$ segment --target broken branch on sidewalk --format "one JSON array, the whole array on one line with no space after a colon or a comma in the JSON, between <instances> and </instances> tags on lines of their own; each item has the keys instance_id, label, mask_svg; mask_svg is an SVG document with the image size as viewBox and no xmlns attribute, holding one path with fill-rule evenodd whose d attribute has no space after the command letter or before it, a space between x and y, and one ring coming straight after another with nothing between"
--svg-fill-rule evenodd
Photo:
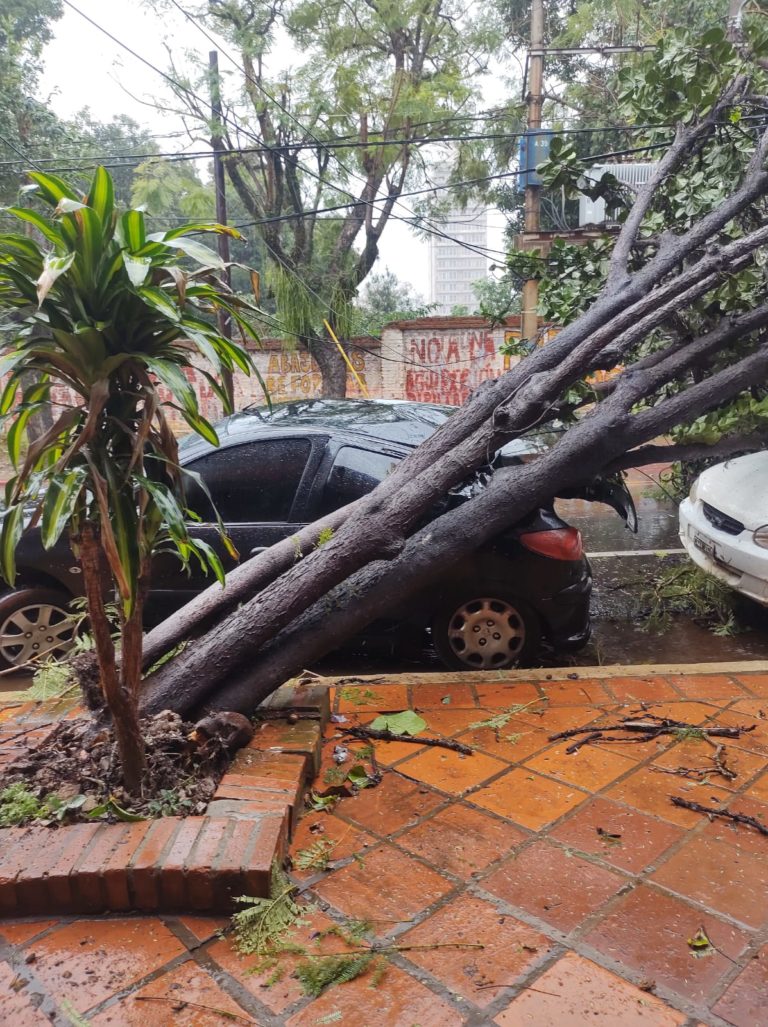
<instances>
[{"instance_id":1,"label":"broken branch on sidewalk","mask_svg":"<svg viewBox=\"0 0 768 1027\"><path fill-rule=\"evenodd\" d=\"M549 736L549 741L563 740L581 735L588 736L580 741L568 746L565 753L572 754L585 744L597 744L602 742L639 743L650 741L664 735L676 736L680 741L689 738L700 738L708 741L711 737L737 738L746 733L755 729L755 725L733 726L715 725L701 726L649 714L642 717L631 716L623 719L619 722L601 726L593 724L578 728L569 729ZM720 746L713 760L722 776L729 777L733 772L722 764ZM605 732L626 731L626 736L609 735Z\"/></svg>"},{"instance_id":2,"label":"broken branch on sidewalk","mask_svg":"<svg viewBox=\"0 0 768 1027\"><path fill-rule=\"evenodd\" d=\"M408 743L424 746L441 747L466 755L474 755L474 750L469 746L454 740L428 738L404 734L394 733L386 729L382 730L360 727L342 728L343 733L357 738Z\"/></svg>"},{"instance_id":3,"label":"broken branch on sidewalk","mask_svg":"<svg viewBox=\"0 0 768 1027\"><path fill-rule=\"evenodd\" d=\"M728 810L705 806L678 796L670 796L671 803L677 807L684 808L712 818L722 818L738 824L742 824L753 828L764 836L768 836L768 827L755 817L745 814L735 813Z\"/></svg>"}]
</instances>

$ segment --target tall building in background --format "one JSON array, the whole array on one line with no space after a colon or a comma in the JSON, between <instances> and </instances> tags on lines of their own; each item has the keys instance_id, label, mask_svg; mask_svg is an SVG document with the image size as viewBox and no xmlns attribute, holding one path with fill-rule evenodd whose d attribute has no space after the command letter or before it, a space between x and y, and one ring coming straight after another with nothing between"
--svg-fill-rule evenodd
<instances>
[{"instance_id":1,"label":"tall building in background","mask_svg":"<svg viewBox=\"0 0 768 1027\"><path fill-rule=\"evenodd\" d=\"M459 207L449 210L445 216L434 223L447 238L437 234L429 235L430 279L430 291L429 302L436 306L435 314L447 315L457 306L465 306L470 313L476 309L477 299L471 287L473 282L487 277L489 263L483 248L487 247L488 211L483 205L470 203L465 209ZM447 169L442 178L447 179Z\"/></svg>"}]
</instances>

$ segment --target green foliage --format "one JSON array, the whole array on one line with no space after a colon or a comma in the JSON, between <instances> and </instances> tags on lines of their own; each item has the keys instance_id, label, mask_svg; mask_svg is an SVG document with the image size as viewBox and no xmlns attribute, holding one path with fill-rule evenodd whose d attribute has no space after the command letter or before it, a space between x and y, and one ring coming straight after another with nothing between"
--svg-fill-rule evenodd
<instances>
[{"instance_id":1,"label":"green foliage","mask_svg":"<svg viewBox=\"0 0 768 1027\"><path fill-rule=\"evenodd\" d=\"M20 826L33 820L53 821L64 821L69 813L80 808L85 801L85 795L76 795L67 799L61 799L53 793L40 799L18 782L8 786L0 792L0 827Z\"/></svg>"},{"instance_id":2,"label":"green foliage","mask_svg":"<svg viewBox=\"0 0 768 1027\"><path fill-rule=\"evenodd\" d=\"M22 783L16 783L8 786L0 792L0 827L20 826L29 821L39 818L45 809L45 805L33 794L26 789Z\"/></svg>"},{"instance_id":3,"label":"green foliage","mask_svg":"<svg viewBox=\"0 0 768 1027\"><path fill-rule=\"evenodd\" d=\"M177 790L171 789L162 789L147 805L147 812L149 817L185 816L191 812L195 804L191 799L181 796Z\"/></svg>"},{"instance_id":4,"label":"green foliage","mask_svg":"<svg viewBox=\"0 0 768 1027\"><path fill-rule=\"evenodd\" d=\"M334 536L334 531L332 527L325 527L319 532L314 546L318 549L332 540Z\"/></svg>"},{"instance_id":5,"label":"green foliage","mask_svg":"<svg viewBox=\"0 0 768 1027\"><path fill-rule=\"evenodd\" d=\"M650 577L642 589L638 600L639 606L645 617L644 625L647 631L660 632L668 630L676 616L684 615L692 617L717 635L733 635L741 630L736 614L737 595L727 584L701 570L688 560L681 563L669 562L661 566L658 572Z\"/></svg>"},{"instance_id":6,"label":"green foliage","mask_svg":"<svg viewBox=\"0 0 768 1027\"><path fill-rule=\"evenodd\" d=\"M279 950L281 939L296 923L300 915L300 909L293 899L294 888L276 860L272 866L271 875L270 896L266 898L243 896L235 900L246 907L232 915L235 945L242 954L268 956Z\"/></svg>"},{"instance_id":7,"label":"green foliage","mask_svg":"<svg viewBox=\"0 0 768 1027\"><path fill-rule=\"evenodd\" d=\"M360 953L336 954L305 960L298 965L295 972L306 994L317 997L330 987L354 980L370 969L375 973L377 984L386 968L386 961L383 956L370 950Z\"/></svg>"},{"instance_id":8,"label":"green foliage","mask_svg":"<svg viewBox=\"0 0 768 1027\"><path fill-rule=\"evenodd\" d=\"M379 336L385 325L391 322L428 316L434 308L415 292L412 286L399 280L394 272L386 267L383 271L370 274L366 280L355 309L354 335L364 335Z\"/></svg>"},{"instance_id":9,"label":"green foliage","mask_svg":"<svg viewBox=\"0 0 768 1027\"><path fill-rule=\"evenodd\" d=\"M17 472L6 490L8 502L2 533L2 574L11 583L15 574L13 552L22 528L21 510L30 506L37 507L44 544L50 548L69 525L77 530L87 521L98 523L105 554L126 615L132 610L141 571L154 548L167 538L185 563L193 557L221 576L221 565L212 552L191 540L186 528L175 442L163 410L174 406L194 430L215 442L214 430L199 413L197 399L183 372L198 355L211 363L213 371L250 369L252 362L241 347L221 337L203 316L213 308L226 308L245 332L251 333L241 312L244 302L224 293L212 279L219 262L216 254L189 235L230 230L207 224L191 224L148 235L143 212L136 210L120 214L115 210L113 182L107 172L98 168L83 203L73 188L53 176L31 173L36 193L53 211L47 218L25 208L9 209L20 223L31 222L45 238L45 248L21 233L0 235L0 306L17 318L17 329L3 347L4 364L11 374L0 409L8 432L8 449ZM80 403L65 410L48 436L20 461L20 441L30 415L50 403L51 388L58 383L71 387ZM20 404L12 405L23 374L34 371L38 383L22 389ZM170 399L163 399L156 382L169 390Z\"/></svg>"},{"instance_id":10,"label":"green foliage","mask_svg":"<svg viewBox=\"0 0 768 1027\"><path fill-rule=\"evenodd\" d=\"M75 683L71 669L65 661L49 658L37 669L33 677L32 685L25 691L25 697L34 701L46 701L61 696L71 689Z\"/></svg>"},{"instance_id":11,"label":"green foliage","mask_svg":"<svg viewBox=\"0 0 768 1027\"><path fill-rule=\"evenodd\" d=\"M250 0L206 0L197 5L195 16L247 58L246 79L231 86L232 95L240 89L250 103L240 118L254 143L268 146L258 157L234 155L228 159L233 184L264 246L266 290L289 340L298 340L317 355L323 368L342 360L323 330L326 318L341 340L359 332L378 333L385 321L423 309L423 302L411 295L378 297L357 299L358 289L374 266L390 211L381 198L424 184L424 166L418 151L446 135L465 137L473 133L489 62L502 45L503 34L495 6L467 7L450 0L403 0L399 3L351 5L344 0L291 0L269 8L251 4ZM453 180L487 175L490 167L509 165L509 141L499 140L500 158L491 144L461 139L450 151ZM500 135L519 126L519 103L495 109L489 122ZM181 88L176 96L208 136L208 113ZM289 76L278 63L287 45L296 58ZM436 213L441 204L427 201L416 207L416 227L420 213ZM151 0L158 10L172 9L171 0ZM312 211L327 206L342 208L316 217ZM323 142L333 142L334 150L323 150Z\"/></svg>"},{"instance_id":12,"label":"green foliage","mask_svg":"<svg viewBox=\"0 0 768 1027\"><path fill-rule=\"evenodd\" d=\"M383 714L376 717L369 727L374 730L389 731L395 734L402 734L415 735L419 734L427 728L427 722L412 710L406 710L396 714Z\"/></svg>"},{"instance_id":13,"label":"green foliage","mask_svg":"<svg viewBox=\"0 0 768 1027\"><path fill-rule=\"evenodd\" d=\"M320 838L304 849L298 851L292 858L295 868L302 871L321 871L326 869L337 843L329 839Z\"/></svg>"}]
</instances>

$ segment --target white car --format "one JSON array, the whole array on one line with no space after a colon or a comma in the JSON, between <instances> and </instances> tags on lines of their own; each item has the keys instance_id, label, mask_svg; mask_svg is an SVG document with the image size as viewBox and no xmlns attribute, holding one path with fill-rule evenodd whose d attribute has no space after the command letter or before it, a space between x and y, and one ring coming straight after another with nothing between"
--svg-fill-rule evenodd
<instances>
[{"instance_id":1,"label":"white car","mask_svg":"<svg viewBox=\"0 0 768 1027\"><path fill-rule=\"evenodd\" d=\"M704 471L693 484L689 496L680 506L680 539L689 556L699 567L760 604L768 606L768 452L758 452L721 463Z\"/></svg>"}]
</instances>

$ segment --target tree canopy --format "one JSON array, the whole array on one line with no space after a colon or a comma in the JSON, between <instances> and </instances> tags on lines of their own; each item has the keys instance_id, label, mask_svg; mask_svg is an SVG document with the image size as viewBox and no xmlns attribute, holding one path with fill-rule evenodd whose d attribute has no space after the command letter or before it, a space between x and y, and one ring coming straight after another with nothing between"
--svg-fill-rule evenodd
<instances>
[{"instance_id":1,"label":"tree canopy","mask_svg":"<svg viewBox=\"0 0 768 1027\"><path fill-rule=\"evenodd\" d=\"M268 284L287 335L311 350L322 370L325 391L342 395L346 382L344 360L322 331L325 318L342 338L350 333L356 291L376 263L382 234L391 217L405 217L428 229L429 223L397 200L411 185L424 183L424 148L437 139L472 136L482 104L481 86L504 37L494 6L482 9L436 0L350 5L342 1L290 0L276 5L232 0L225 4L208 2L189 9L189 16L216 31L234 51L236 68L224 82L225 111L222 125L227 173L265 247ZM176 97L199 123L209 124L210 114L199 98L208 86L202 71L191 92L189 80L182 81ZM488 169L475 150L458 147L452 157L464 174ZM517 112L501 108L480 124L486 132L517 126ZM295 66L289 68L274 64L287 47ZM161 9L168 0L154 0Z\"/></svg>"}]
</instances>

